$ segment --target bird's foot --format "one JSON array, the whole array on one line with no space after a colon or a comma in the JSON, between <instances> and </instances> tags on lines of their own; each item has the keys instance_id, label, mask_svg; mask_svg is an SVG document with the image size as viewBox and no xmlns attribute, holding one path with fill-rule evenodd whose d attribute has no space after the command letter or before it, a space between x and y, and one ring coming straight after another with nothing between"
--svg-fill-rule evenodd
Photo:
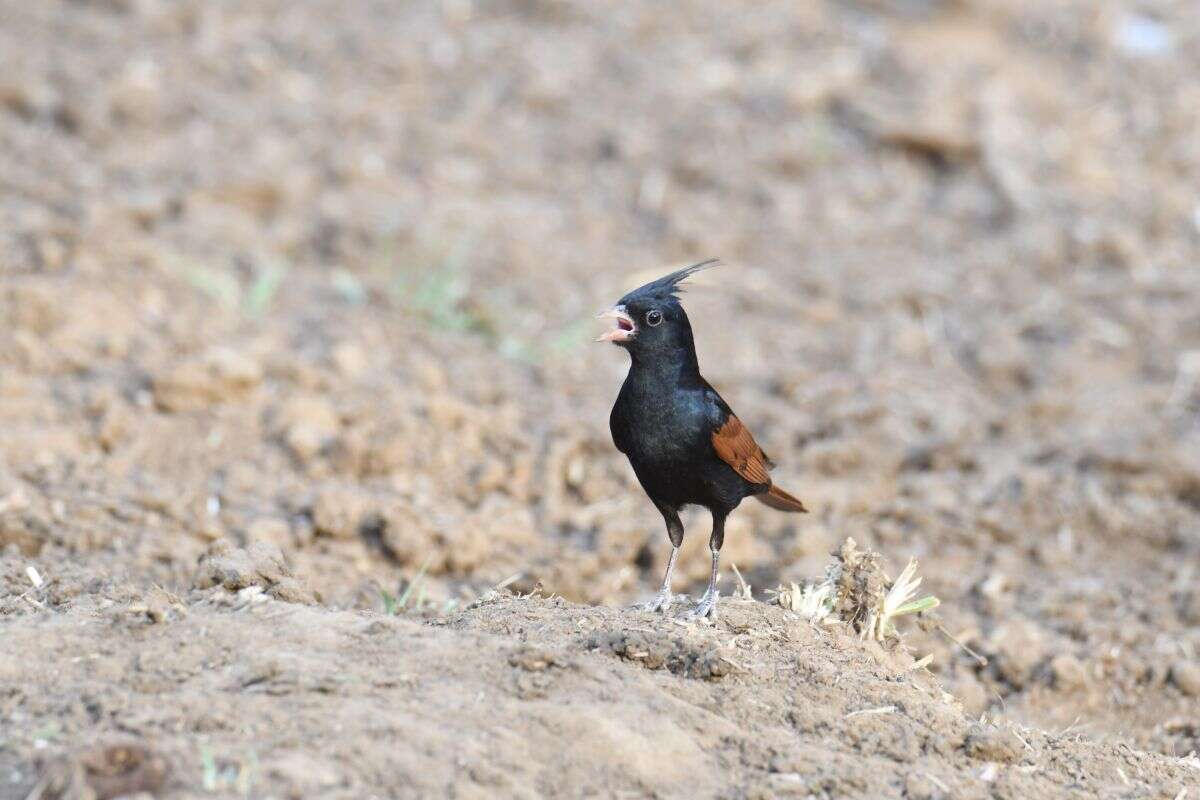
<instances>
[{"instance_id":1,"label":"bird's foot","mask_svg":"<svg viewBox=\"0 0 1200 800\"><path fill-rule=\"evenodd\" d=\"M668 589L663 588L656 594L654 598L639 606L642 610L654 612L667 612L674 597Z\"/></svg>"},{"instance_id":2,"label":"bird's foot","mask_svg":"<svg viewBox=\"0 0 1200 800\"><path fill-rule=\"evenodd\" d=\"M710 618L714 620L717 618L717 610L719 591L710 589L703 595L694 609L688 615L696 619Z\"/></svg>"}]
</instances>

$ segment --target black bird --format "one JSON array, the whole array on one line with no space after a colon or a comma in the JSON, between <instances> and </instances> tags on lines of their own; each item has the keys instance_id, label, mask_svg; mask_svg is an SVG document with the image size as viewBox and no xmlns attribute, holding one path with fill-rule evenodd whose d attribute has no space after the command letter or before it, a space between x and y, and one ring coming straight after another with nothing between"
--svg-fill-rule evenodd
<instances>
[{"instance_id":1,"label":"black bird","mask_svg":"<svg viewBox=\"0 0 1200 800\"><path fill-rule=\"evenodd\" d=\"M717 263L714 258L674 272L630 292L600 318L614 318L617 327L596 340L613 342L629 351L632 363L609 418L613 442L628 458L641 485L664 518L672 547L662 588L646 608L665 611L671 603L671 577L685 532L678 513L687 504L708 507L713 523L710 544L713 568L707 589L694 611L697 616L715 616L718 596L717 584L719 553L723 542L726 517L749 495L772 507L787 512L806 512L802 501L772 484L768 471L774 466L727 403L700 373L690 322L679 301L680 283L693 273Z\"/></svg>"}]
</instances>

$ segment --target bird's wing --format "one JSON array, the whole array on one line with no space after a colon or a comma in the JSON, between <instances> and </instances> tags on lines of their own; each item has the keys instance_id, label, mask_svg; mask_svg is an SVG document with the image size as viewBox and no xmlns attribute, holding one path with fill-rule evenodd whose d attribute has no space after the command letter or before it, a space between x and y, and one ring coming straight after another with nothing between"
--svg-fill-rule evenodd
<instances>
[{"instance_id":1,"label":"bird's wing","mask_svg":"<svg viewBox=\"0 0 1200 800\"><path fill-rule=\"evenodd\" d=\"M610 413L610 433L617 450L623 453L627 452L623 444L625 437L625 427L623 415L621 412L621 403L619 398Z\"/></svg>"},{"instance_id":2,"label":"bird's wing","mask_svg":"<svg viewBox=\"0 0 1200 800\"><path fill-rule=\"evenodd\" d=\"M707 394L715 423L712 438L713 447L719 458L724 461L748 482L756 484L771 484L769 471L774 465L754 439L750 432L719 395L708 386Z\"/></svg>"},{"instance_id":3,"label":"bird's wing","mask_svg":"<svg viewBox=\"0 0 1200 800\"><path fill-rule=\"evenodd\" d=\"M769 461L748 430L735 415L731 414L723 425L712 434L712 442L717 455L728 464L745 480L754 484L770 484L771 480L768 473Z\"/></svg>"}]
</instances>

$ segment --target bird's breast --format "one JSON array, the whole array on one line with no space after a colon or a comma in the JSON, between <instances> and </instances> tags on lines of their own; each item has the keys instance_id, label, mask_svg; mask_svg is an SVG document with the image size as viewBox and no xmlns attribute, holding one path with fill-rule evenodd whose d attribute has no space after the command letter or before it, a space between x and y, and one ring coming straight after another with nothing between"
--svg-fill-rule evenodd
<instances>
[{"instance_id":1,"label":"bird's breast","mask_svg":"<svg viewBox=\"0 0 1200 800\"><path fill-rule=\"evenodd\" d=\"M709 427L702 405L691 397L692 392L676 391L657 392L632 390L621 394L613 415L613 435L618 447L635 462L635 466L668 468L694 461L698 452L705 452L710 444Z\"/></svg>"}]
</instances>

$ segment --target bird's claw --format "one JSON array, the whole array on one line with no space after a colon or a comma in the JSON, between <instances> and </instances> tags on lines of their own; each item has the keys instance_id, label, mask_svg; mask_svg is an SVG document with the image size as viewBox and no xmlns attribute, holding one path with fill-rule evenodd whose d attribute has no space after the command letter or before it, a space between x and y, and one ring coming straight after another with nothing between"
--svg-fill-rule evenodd
<instances>
[{"instance_id":1,"label":"bird's claw","mask_svg":"<svg viewBox=\"0 0 1200 800\"><path fill-rule=\"evenodd\" d=\"M653 612L662 612L664 613L668 611L673 598L669 590L663 589L650 600L639 607L643 610Z\"/></svg>"},{"instance_id":2,"label":"bird's claw","mask_svg":"<svg viewBox=\"0 0 1200 800\"><path fill-rule=\"evenodd\" d=\"M697 619L710 618L714 620L717 618L717 610L719 590L713 591L706 591L699 601L696 606L689 614L690 617Z\"/></svg>"}]
</instances>

